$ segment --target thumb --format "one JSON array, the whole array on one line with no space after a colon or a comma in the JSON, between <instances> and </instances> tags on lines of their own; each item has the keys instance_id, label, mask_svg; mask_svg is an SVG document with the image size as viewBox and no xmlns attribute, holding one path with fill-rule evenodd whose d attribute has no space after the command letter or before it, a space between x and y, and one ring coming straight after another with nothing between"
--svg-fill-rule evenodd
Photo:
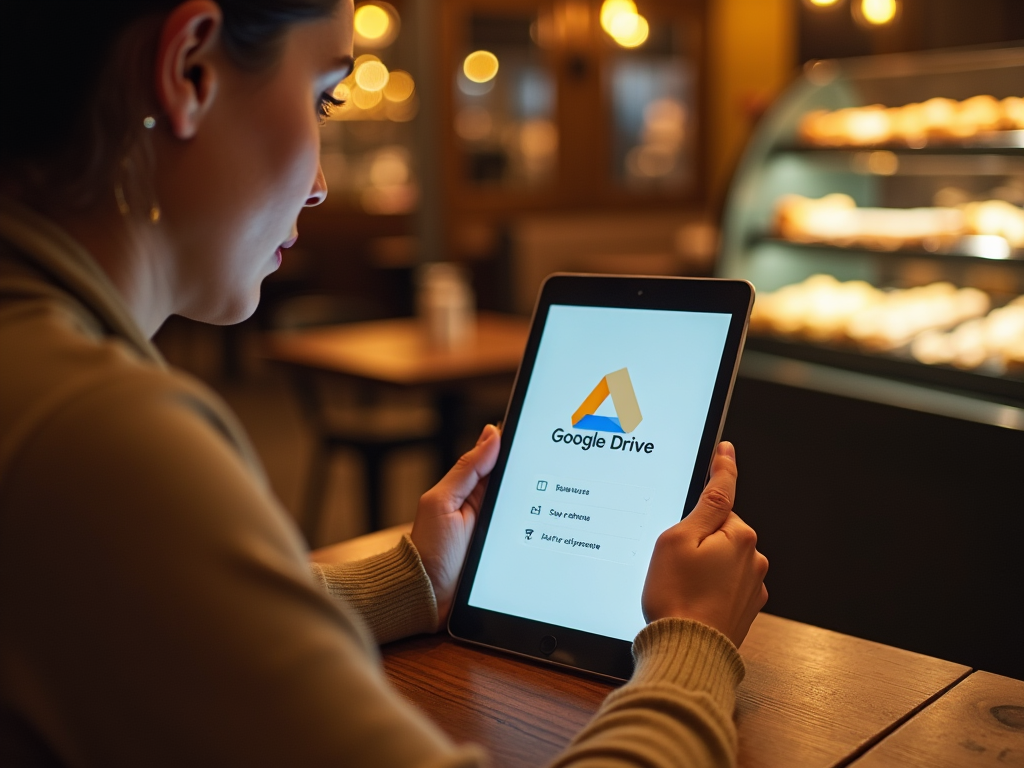
<instances>
[{"instance_id":1,"label":"thumb","mask_svg":"<svg viewBox=\"0 0 1024 768\"><path fill-rule=\"evenodd\" d=\"M451 510L461 506L477 486L479 482L491 472L497 459L500 443L500 431L493 425L487 425L474 448L461 456L453 467L438 483L435 490L449 501Z\"/></svg>"},{"instance_id":2,"label":"thumb","mask_svg":"<svg viewBox=\"0 0 1024 768\"><path fill-rule=\"evenodd\" d=\"M695 508L684 521L698 542L716 532L729 517L734 504L737 476L737 470L734 447L729 442L722 442L717 447L711 466L711 478L702 493Z\"/></svg>"}]
</instances>

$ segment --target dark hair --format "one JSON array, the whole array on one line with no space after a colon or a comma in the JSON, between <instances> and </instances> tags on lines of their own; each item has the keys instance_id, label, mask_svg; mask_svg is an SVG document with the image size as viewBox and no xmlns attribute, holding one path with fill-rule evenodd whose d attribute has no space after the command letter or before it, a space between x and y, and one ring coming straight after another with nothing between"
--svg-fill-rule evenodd
<instances>
[{"instance_id":1,"label":"dark hair","mask_svg":"<svg viewBox=\"0 0 1024 768\"><path fill-rule=\"evenodd\" d=\"M152 82L154 48L160 23L181 0L14 0L0 11L0 97L5 116L0 122L0 179L11 179L32 192L53 198L62 189L64 196L83 205L103 175L110 173L118 158L136 140L143 114L132 114L146 105L131 105L132 98ZM296 23L329 16L335 11L340 0L219 0L223 14L222 43L231 60L250 70L270 66L278 57L285 32ZM131 40L128 31L140 31Z\"/></svg>"}]
</instances>

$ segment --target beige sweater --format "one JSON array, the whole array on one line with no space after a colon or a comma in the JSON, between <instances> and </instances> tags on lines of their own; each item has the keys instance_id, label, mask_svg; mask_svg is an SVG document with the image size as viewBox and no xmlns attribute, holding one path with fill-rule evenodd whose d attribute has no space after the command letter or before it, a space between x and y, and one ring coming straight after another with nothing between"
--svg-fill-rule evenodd
<instances>
[{"instance_id":1,"label":"beige sweater","mask_svg":"<svg viewBox=\"0 0 1024 768\"><path fill-rule=\"evenodd\" d=\"M481 750L455 746L433 724L394 693L384 677L375 644L430 630L436 622L435 598L417 553L408 538L392 551L356 564L310 568L299 532L267 487L252 449L227 407L201 383L170 369L134 323L113 286L86 252L57 227L25 210L6 203L0 209L0 766L464 766L487 761ZM734 691L744 671L736 649L721 634L694 622L663 619L642 631L634 644L637 667L633 680L611 695L585 730L556 762L560 765L726 766L735 762Z\"/></svg>"}]
</instances>

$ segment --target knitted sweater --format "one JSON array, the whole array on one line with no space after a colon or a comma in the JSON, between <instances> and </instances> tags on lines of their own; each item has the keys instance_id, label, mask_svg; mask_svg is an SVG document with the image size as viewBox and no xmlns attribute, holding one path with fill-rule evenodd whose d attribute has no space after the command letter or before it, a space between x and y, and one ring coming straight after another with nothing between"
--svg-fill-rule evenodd
<instances>
[{"instance_id":1,"label":"knitted sweater","mask_svg":"<svg viewBox=\"0 0 1024 768\"><path fill-rule=\"evenodd\" d=\"M466 766L487 762L478 748L457 746L392 690L383 674L375 644L434 629L438 614L431 586L411 539L376 557L352 564L311 567L299 533L266 484L254 452L227 407L201 383L169 369L127 312L124 302L92 258L61 229L23 208L7 203L0 207L0 766ZM636 670L631 681L609 696L593 720L558 759L556 765L728 766L735 762L734 691L744 672L739 655L726 637L696 622L664 619L645 628L634 642Z\"/></svg>"}]
</instances>

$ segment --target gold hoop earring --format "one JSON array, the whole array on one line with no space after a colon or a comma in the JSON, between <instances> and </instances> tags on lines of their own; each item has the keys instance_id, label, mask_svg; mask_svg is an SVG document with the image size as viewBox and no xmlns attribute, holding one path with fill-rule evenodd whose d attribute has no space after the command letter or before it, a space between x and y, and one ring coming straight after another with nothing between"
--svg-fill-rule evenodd
<instances>
[{"instance_id":1,"label":"gold hoop earring","mask_svg":"<svg viewBox=\"0 0 1024 768\"><path fill-rule=\"evenodd\" d=\"M151 224L157 224L161 218L161 208L152 187L152 179L155 162L149 132L157 125L155 116L148 115L143 118L142 123L146 133L136 147L123 157L120 163L120 171L114 185L115 202L121 215L126 217L130 215L132 208L129 202L129 197L137 202L145 196L145 192L149 192L149 201L147 217ZM127 181L131 194L126 194L124 181ZM142 157L137 156L136 151L141 151ZM151 178L145 179L146 174Z\"/></svg>"},{"instance_id":2,"label":"gold hoop earring","mask_svg":"<svg viewBox=\"0 0 1024 768\"><path fill-rule=\"evenodd\" d=\"M157 224L161 216L161 210L154 192L149 209L149 219L152 224ZM146 156L146 162L151 170L154 164L151 140L148 135L143 138L144 149ZM143 118L143 125L147 132L151 131L156 125L156 119L153 115L148 115Z\"/></svg>"}]
</instances>

